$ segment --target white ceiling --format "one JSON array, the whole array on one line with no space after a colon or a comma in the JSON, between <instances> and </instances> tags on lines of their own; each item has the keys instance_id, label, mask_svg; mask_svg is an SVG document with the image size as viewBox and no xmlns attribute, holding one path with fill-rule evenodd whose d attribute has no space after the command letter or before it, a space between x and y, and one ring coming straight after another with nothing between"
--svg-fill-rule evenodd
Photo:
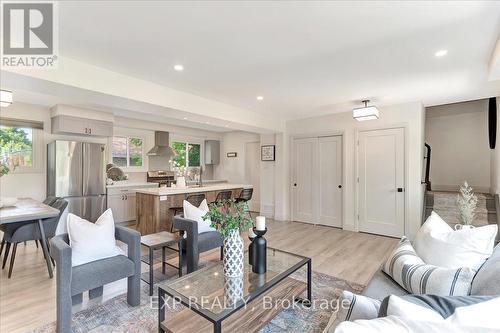
<instances>
[{"instance_id":1,"label":"white ceiling","mask_svg":"<svg viewBox=\"0 0 500 333\"><path fill-rule=\"evenodd\" d=\"M229 2L93 1L83 2L68 1L59 3L60 51L63 56L261 113L292 119L341 111L367 97L380 105L421 99L426 106L489 96L500 92L500 81L488 82L488 66L500 29L500 2L419 2L415 1L361 2ZM433 57L439 49L448 49L448 55L442 58ZM180 62L184 67L184 72L175 72L172 67ZM264 101L258 103L256 95L264 95Z\"/></svg>"}]
</instances>

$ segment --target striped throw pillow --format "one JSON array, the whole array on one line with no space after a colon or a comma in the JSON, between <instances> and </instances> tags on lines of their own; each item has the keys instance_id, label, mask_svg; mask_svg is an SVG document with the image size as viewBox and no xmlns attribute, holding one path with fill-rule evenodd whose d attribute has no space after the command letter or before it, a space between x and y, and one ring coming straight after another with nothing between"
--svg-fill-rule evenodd
<instances>
[{"instance_id":1,"label":"striped throw pillow","mask_svg":"<svg viewBox=\"0 0 500 333\"><path fill-rule=\"evenodd\" d=\"M476 272L474 269L464 267L456 269L452 268L445 268L426 264L416 253L408 238L403 237L398 245L386 262L384 266L383 271L393 278L396 282L409 292L415 294L431 294L441 296L462 296L469 295L472 281Z\"/></svg>"}]
</instances>

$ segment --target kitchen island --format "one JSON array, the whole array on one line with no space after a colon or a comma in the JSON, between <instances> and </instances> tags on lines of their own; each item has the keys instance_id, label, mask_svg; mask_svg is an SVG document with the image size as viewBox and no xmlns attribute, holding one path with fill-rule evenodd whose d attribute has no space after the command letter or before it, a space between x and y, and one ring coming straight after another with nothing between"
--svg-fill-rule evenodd
<instances>
[{"instance_id":1,"label":"kitchen island","mask_svg":"<svg viewBox=\"0 0 500 333\"><path fill-rule=\"evenodd\" d=\"M191 194L203 193L209 203L215 201L218 193L222 191L232 191L232 198L238 197L242 189L253 187L251 185L224 183L202 186L192 186L184 188L161 187L157 188L145 188L136 190L136 208L137 230L143 235L155 233L162 231L170 231L173 220L174 213L171 208L176 207L182 207L183 201Z\"/></svg>"}]
</instances>

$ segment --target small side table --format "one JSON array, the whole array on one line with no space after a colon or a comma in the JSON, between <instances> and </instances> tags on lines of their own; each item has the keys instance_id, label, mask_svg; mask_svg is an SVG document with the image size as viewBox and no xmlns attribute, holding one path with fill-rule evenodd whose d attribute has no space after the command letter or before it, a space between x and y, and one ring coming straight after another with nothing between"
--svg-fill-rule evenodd
<instances>
[{"instance_id":1,"label":"small side table","mask_svg":"<svg viewBox=\"0 0 500 333\"><path fill-rule=\"evenodd\" d=\"M141 245L143 245L149 249L149 260L140 260L149 265L149 282L141 278L143 281L149 284L149 295L153 296L153 291L154 251L162 248L162 273L165 274L166 266L167 265L177 269L180 278L182 275L183 258L182 253L182 238L179 234L163 231L158 233L146 235L141 237ZM166 249L174 250L179 253L179 265L177 266L171 264L166 261ZM178 249L173 248L177 244Z\"/></svg>"}]
</instances>

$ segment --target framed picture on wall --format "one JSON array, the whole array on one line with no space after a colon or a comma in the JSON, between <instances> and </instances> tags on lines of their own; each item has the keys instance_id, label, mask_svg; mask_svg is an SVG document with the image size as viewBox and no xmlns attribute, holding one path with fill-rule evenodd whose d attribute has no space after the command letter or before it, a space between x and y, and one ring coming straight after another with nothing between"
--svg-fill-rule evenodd
<instances>
[{"instance_id":1,"label":"framed picture on wall","mask_svg":"<svg viewBox=\"0 0 500 333\"><path fill-rule=\"evenodd\" d=\"M264 145L266 146L261 146L261 161L275 161L275 145Z\"/></svg>"}]
</instances>

